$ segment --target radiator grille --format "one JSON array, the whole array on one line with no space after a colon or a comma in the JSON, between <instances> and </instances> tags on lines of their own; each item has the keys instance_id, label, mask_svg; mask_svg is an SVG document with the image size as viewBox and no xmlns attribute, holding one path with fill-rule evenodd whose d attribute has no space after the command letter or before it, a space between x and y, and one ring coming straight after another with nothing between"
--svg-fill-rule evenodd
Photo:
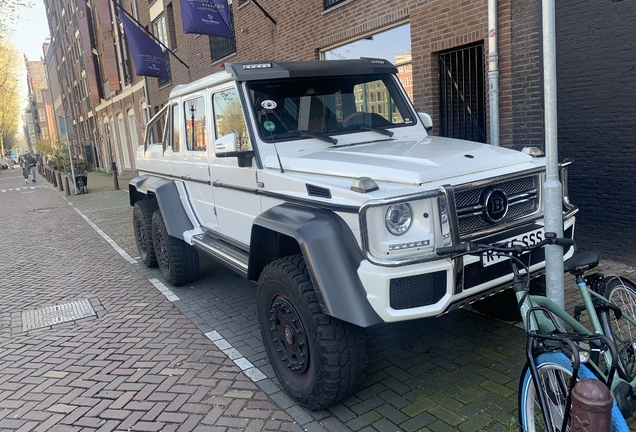
<instances>
[{"instance_id":1,"label":"radiator grille","mask_svg":"<svg viewBox=\"0 0 636 432\"><path fill-rule=\"evenodd\" d=\"M390 305L392 309L397 310L407 309L430 305L437 303L446 293L446 271L441 271L433 273L402 278L394 279L390 280Z\"/></svg>"},{"instance_id":2,"label":"radiator grille","mask_svg":"<svg viewBox=\"0 0 636 432\"><path fill-rule=\"evenodd\" d=\"M507 181L490 184L476 188L456 192L455 197L460 235L462 237L515 219L535 213L539 208L540 199L539 188L539 175L533 175ZM484 205L483 198L486 189L495 189L503 191L508 199L508 211L505 217L493 224L483 216Z\"/></svg>"}]
</instances>

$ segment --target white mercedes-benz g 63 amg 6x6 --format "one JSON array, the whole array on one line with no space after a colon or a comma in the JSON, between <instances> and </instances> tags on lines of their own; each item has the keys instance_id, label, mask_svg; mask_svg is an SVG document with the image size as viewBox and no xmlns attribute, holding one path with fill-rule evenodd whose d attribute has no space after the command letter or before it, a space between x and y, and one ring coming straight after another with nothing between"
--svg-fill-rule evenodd
<instances>
[{"instance_id":1,"label":"white mercedes-benz g 63 amg 6x6","mask_svg":"<svg viewBox=\"0 0 636 432\"><path fill-rule=\"evenodd\" d=\"M136 240L143 264L159 267L168 284L181 285L197 279L201 252L257 283L257 311L265 348L282 387L300 404L312 410L322 409L350 395L364 379L367 360L363 328L381 323L437 316L507 288L511 283L510 265L502 258L490 256L449 259L435 255L436 248L470 240L485 242L523 240L533 243L541 240L544 232L542 190L545 177L545 159L542 155L456 139L430 136L431 116L415 111L396 75L397 69L385 59L286 62L258 61L225 64L226 70L173 89L167 105L148 123L144 144L137 149L136 165L140 175L129 184ZM573 237L576 208L564 197L564 236ZM540 274L544 267L544 256L538 252L531 257L530 272ZM574 252L571 248L564 250L566 258Z\"/></svg>"}]
</instances>

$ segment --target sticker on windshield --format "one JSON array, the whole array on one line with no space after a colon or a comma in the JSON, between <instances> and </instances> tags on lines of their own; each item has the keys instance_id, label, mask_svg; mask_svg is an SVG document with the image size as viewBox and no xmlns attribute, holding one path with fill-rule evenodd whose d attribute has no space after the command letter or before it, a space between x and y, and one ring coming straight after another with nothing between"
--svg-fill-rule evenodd
<instances>
[{"instance_id":1,"label":"sticker on windshield","mask_svg":"<svg viewBox=\"0 0 636 432\"><path fill-rule=\"evenodd\" d=\"M263 124L264 129L271 132L272 131L275 129L275 124L271 121L265 121Z\"/></svg>"},{"instance_id":2,"label":"sticker on windshield","mask_svg":"<svg viewBox=\"0 0 636 432\"><path fill-rule=\"evenodd\" d=\"M277 107L277 103L275 101L271 100L265 100L261 102L261 107L265 109L274 109Z\"/></svg>"}]
</instances>

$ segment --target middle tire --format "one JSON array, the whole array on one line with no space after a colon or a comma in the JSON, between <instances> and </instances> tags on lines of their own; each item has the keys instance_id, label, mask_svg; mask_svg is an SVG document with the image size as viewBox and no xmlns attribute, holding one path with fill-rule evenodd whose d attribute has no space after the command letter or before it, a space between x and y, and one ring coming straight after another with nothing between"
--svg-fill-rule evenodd
<instances>
[{"instance_id":1,"label":"middle tire","mask_svg":"<svg viewBox=\"0 0 636 432\"><path fill-rule=\"evenodd\" d=\"M160 210L156 210L153 214L152 219L152 238L158 265L165 280L170 284L174 286L179 286L193 281L197 279L199 272L199 257L196 249L182 240L172 237L168 233Z\"/></svg>"},{"instance_id":2,"label":"middle tire","mask_svg":"<svg viewBox=\"0 0 636 432\"><path fill-rule=\"evenodd\" d=\"M155 254L152 236L152 217L154 212L159 208L155 199L145 199L135 202L133 210L133 226L137 248L142 262L148 267L157 267L157 260Z\"/></svg>"},{"instance_id":3,"label":"middle tire","mask_svg":"<svg viewBox=\"0 0 636 432\"><path fill-rule=\"evenodd\" d=\"M352 394L364 382L368 362L364 332L362 328L326 315L322 310L302 256L294 255L274 261L265 267L258 281L258 298L257 303L258 317L264 344L272 366L281 384L290 397L309 410L318 410L326 408Z\"/></svg>"}]
</instances>

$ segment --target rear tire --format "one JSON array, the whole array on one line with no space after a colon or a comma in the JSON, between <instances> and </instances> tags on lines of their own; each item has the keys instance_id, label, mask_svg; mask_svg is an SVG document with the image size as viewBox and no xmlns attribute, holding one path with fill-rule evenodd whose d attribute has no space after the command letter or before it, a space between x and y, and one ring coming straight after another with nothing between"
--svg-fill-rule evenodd
<instances>
[{"instance_id":1,"label":"rear tire","mask_svg":"<svg viewBox=\"0 0 636 432\"><path fill-rule=\"evenodd\" d=\"M197 279L199 272L199 261L198 252L194 248L183 241L169 235L162 216L160 210L156 210L152 217L152 236L155 253L158 265L164 278L170 285L177 286L184 285Z\"/></svg>"},{"instance_id":2,"label":"rear tire","mask_svg":"<svg viewBox=\"0 0 636 432\"><path fill-rule=\"evenodd\" d=\"M274 261L266 266L258 280L258 298L257 303L258 317L264 344L272 366L281 384L290 397L309 410L325 409L352 394L364 382L368 362L364 332L362 328L326 315L322 310L302 256L294 255Z\"/></svg>"},{"instance_id":3,"label":"rear tire","mask_svg":"<svg viewBox=\"0 0 636 432\"><path fill-rule=\"evenodd\" d=\"M155 199L147 199L138 201L134 204L133 215L133 226L136 243L141 260L146 267L157 267L157 260L155 254L152 235L152 221L153 213L159 208Z\"/></svg>"}]
</instances>

